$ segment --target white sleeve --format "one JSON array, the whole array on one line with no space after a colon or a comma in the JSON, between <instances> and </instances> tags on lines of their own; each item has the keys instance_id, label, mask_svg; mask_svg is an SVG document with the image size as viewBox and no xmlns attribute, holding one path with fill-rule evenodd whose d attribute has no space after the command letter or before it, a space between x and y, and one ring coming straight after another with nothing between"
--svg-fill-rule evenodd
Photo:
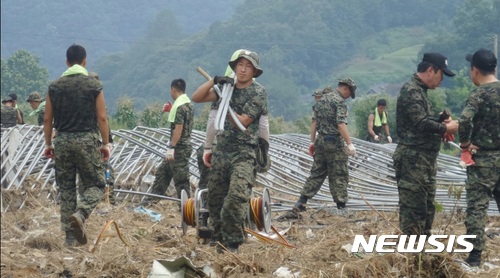
<instances>
[{"instance_id":1,"label":"white sleeve","mask_svg":"<svg viewBox=\"0 0 500 278\"><path fill-rule=\"evenodd\" d=\"M209 114L207 122L206 135L206 137L204 147L205 148L207 149L212 148L213 143L215 136L215 128L214 124L216 115L217 114L217 110L212 109Z\"/></svg>"},{"instance_id":2,"label":"white sleeve","mask_svg":"<svg viewBox=\"0 0 500 278\"><path fill-rule=\"evenodd\" d=\"M270 137L269 130L269 122L268 117L267 115L263 115L260 117L259 124L259 136L269 142L269 135Z\"/></svg>"}]
</instances>

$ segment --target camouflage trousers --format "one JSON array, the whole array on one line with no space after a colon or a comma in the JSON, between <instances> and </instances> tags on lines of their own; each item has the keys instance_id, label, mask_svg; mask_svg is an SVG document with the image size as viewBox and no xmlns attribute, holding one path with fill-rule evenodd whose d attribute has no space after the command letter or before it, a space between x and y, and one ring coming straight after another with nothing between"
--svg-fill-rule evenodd
<instances>
[{"instance_id":1,"label":"camouflage trousers","mask_svg":"<svg viewBox=\"0 0 500 278\"><path fill-rule=\"evenodd\" d=\"M110 176L109 180L106 180L106 185L108 186L109 190L109 200L110 204L116 204L116 200L114 192L114 171L112 167L110 165L108 166L106 162L102 162L104 163L101 163L101 171L106 174L107 167L109 167L110 171ZM84 186L82 186L82 182L83 183L81 178L79 178L78 181L77 185L78 189L78 193L81 197L83 194ZM104 200L106 196L103 196L103 200Z\"/></svg>"},{"instance_id":2,"label":"camouflage trousers","mask_svg":"<svg viewBox=\"0 0 500 278\"><path fill-rule=\"evenodd\" d=\"M301 194L305 196L309 199L317 194L326 178L328 175L329 189L334 201L337 202L346 203L348 199L348 193L347 189L349 180L348 161L348 157L344 143L340 136L324 135L318 135L315 144L314 162L310 171L310 175L307 179Z\"/></svg>"},{"instance_id":3,"label":"camouflage trousers","mask_svg":"<svg viewBox=\"0 0 500 278\"><path fill-rule=\"evenodd\" d=\"M468 239L474 245L474 249L479 250L484 250L485 246L485 229L487 218L487 210L489 206L490 199L492 194L498 207L498 211L500 212L500 168L496 167L483 167L469 166L467 169L466 195L467 205L467 213L465 223L467 231L467 235L477 235L476 239Z\"/></svg>"},{"instance_id":4,"label":"camouflage trousers","mask_svg":"<svg viewBox=\"0 0 500 278\"><path fill-rule=\"evenodd\" d=\"M189 178L190 174L189 169L189 160L192 150L191 146L187 147L176 147L174 155L174 160L169 162L163 161L159 167L156 172L155 178L152 189L152 193L159 195L164 195L169 186L172 179L174 180L176 190L178 199L179 197L180 199L182 190L185 190L189 198L191 196L190 191L190 185Z\"/></svg>"},{"instance_id":5,"label":"camouflage trousers","mask_svg":"<svg viewBox=\"0 0 500 278\"><path fill-rule=\"evenodd\" d=\"M63 231L71 231L69 217L78 210L82 210L87 218L102 198L105 185L104 171L102 171L102 161L99 150L100 143L98 133L81 132L75 133L70 133L60 132L54 140L55 150L55 174L56 182L60 192L61 222ZM79 192L81 192L79 200L77 196L76 176L78 172L80 174L81 182Z\"/></svg>"},{"instance_id":6,"label":"camouflage trousers","mask_svg":"<svg viewBox=\"0 0 500 278\"><path fill-rule=\"evenodd\" d=\"M438 152L428 151L402 145L398 145L393 155L393 163L395 171L399 195L399 215L400 228L403 233L409 235L430 235L436 209L434 202L436 190L437 158Z\"/></svg>"},{"instance_id":7,"label":"camouflage trousers","mask_svg":"<svg viewBox=\"0 0 500 278\"><path fill-rule=\"evenodd\" d=\"M219 241L226 246L232 244L240 245L244 240L244 228L249 206L250 195L251 189L255 181L256 173L256 164L255 149L250 148L245 150L233 151L217 151L213 154L208 186L208 203L209 213L214 229L212 239Z\"/></svg>"},{"instance_id":8,"label":"camouflage trousers","mask_svg":"<svg viewBox=\"0 0 500 278\"><path fill-rule=\"evenodd\" d=\"M210 169L204 164L203 159L204 145L203 147L203 143L197 150L197 162L199 173L200 174L199 179L198 188L201 189L207 189L209 171Z\"/></svg>"}]
</instances>

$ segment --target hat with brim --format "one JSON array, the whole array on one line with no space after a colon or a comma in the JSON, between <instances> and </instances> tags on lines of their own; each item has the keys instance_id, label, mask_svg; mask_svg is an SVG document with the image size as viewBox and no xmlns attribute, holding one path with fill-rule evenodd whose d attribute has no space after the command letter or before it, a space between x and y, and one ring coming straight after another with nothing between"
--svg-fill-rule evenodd
<instances>
[{"instance_id":1,"label":"hat with brim","mask_svg":"<svg viewBox=\"0 0 500 278\"><path fill-rule=\"evenodd\" d=\"M11 96L7 96L2 99L2 103L14 101L13 100Z\"/></svg>"},{"instance_id":2,"label":"hat with brim","mask_svg":"<svg viewBox=\"0 0 500 278\"><path fill-rule=\"evenodd\" d=\"M357 86L354 81L353 79L349 78L341 78L343 79L338 79L338 83L340 84L344 84L349 86L351 92L350 96L353 100L355 97L355 92L357 88Z\"/></svg>"},{"instance_id":3,"label":"hat with brim","mask_svg":"<svg viewBox=\"0 0 500 278\"><path fill-rule=\"evenodd\" d=\"M323 91L318 89L319 90L315 90L315 92L311 95L314 96L322 96L323 95Z\"/></svg>"},{"instance_id":4,"label":"hat with brim","mask_svg":"<svg viewBox=\"0 0 500 278\"><path fill-rule=\"evenodd\" d=\"M488 72L495 71L497 64L497 59L492 51L482 48L481 48L473 54L469 54L466 56L466 60L470 62L472 66L477 68L481 70L488 71Z\"/></svg>"},{"instance_id":5,"label":"hat with brim","mask_svg":"<svg viewBox=\"0 0 500 278\"><path fill-rule=\"evenodd\" d=\"M444 74L450 77L451 77L455 76L455 72L454 74L447 66L448 65L447 58L439 53L425 53L422 61L430 63L438 67L442 70Z\"/></svg>"},{"instance_id":6,"label":"hat with brim","mask_svg":"<svg viewBox=\"0 0 500 278\"><path fill-rule=\"evenodd\" d=\"M229 65L234 72L235 68L238 61L242 58L244 58L250 61L256 70L256 71L253 77L255 78L260 76L263 72L262 68L259 65L259 57L257 53L255 52L250 51L246 50L241 50L238 56L234 61L229 61Z\"/></svg>"},{"instance_id":7,"label":"hat with brim","mask_svg":"<svg viewBox=\"0 0 500 278\"><path fill-rule=\"evenodd\" d=\"M31 102L33 101L38 102L42 102L43 100L43 99L39 93L37 92L33 92L35 93L31 93L28 97L27 102Z\"/></svg>"}]
</instances>

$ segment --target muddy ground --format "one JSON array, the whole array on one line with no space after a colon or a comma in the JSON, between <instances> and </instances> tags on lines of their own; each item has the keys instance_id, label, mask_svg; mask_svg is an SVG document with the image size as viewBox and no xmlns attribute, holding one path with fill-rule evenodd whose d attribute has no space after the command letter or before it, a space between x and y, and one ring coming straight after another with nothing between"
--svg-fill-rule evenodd
<instances>
[{"instance_id":1,"label":"muddy ground","mask_svg":"<svg viewBox=\"0 0 500 278\"><path fill-rule=\"evenodd\" d=\"M394 254L352 254L344 248L353 242L355 234L396 234L399 216L394 212L351 212L346 216L337 215L333 209L307 210L299 220L276 221L283 213L272 213L272 225L279 230L289 229L284 238L297 248L288 248L278 244L268 244L250 237L238 252L218 254L216 248L200 242L197 238L195 229L190 227L184 236L177 202L164 200L149 208L162 215L162 221L154 223L148 215L134 212L137 203L125 202L114 206L103 203L99 205L86 223L89 242L86 246L68 249L63 245L64 235L59 226L59 205L36 192L26 192L18 197L3 191L4 202L12 203L11 210L1 213L1 277L146 277L150 274L154 259L172 260L186 255L197 267L210 266L218 277L273 277L273 273L281 267L286 267L292 273L298 273L302 277L500 277L500 236L487 237L487 250L483 255L484 264L480 269L468 270L456 261L465 258L465 254L410 255ZM463 213L438 213L434 225L436 234L464 234ZM115 227L108 231L109 240L96 245L93 253L89 251L106 222L114 219L129 246L125 245L116 235ZM490 229L500 227L500 217L491 217L488 225ZM22 209L16 209L16 202L9 202L14 198L26 199Z\"/></svg>"}]
</instances>

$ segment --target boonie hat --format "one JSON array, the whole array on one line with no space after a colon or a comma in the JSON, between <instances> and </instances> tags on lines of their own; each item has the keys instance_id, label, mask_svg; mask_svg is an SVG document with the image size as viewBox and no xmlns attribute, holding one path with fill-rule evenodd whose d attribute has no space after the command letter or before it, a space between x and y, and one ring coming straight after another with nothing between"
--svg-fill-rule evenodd
<instances>
[{"instance_id":1,"label":"boonie hat","mask_svg":"<svg viewBox=\"0 0 500 278\"><path fill-rule=\"evenodd\" d=\"M41 93L35 92L31 93L28 97L27 102L35 101L38 102L42 102L43 100L43 99L40 94Z\"/></svg>"},{"instance_id":2,"label":"boonie hat","mask_svg":"<svg viewBox=\"0 0 500 278\"><path fill-rule=\"evenodd\" d=\"M313 96L322 96L323 95L323 91L318 89L317 90L316 89L312 95Z\"/></svg>"},{"instance_id":3,"label":"boonie hat","mask_svg":"<svg viewBox=\"0 0 500 278\"><path fill-rule=\"evenodd\" d=\"M357 87L354 81L350 78L340 78L342 79L338 79L338 83L341 84L345 84L349 86L351 91L351 95L350 95L353 100L355 97L355 92L357 88Z\"/></svg>"},{"instance_id":4,"label":"boonie hat","mask_svg":"<svg viewBox=\"0 0 500 278\"><path fill-rule=\"evenodd\" d=\"M448 69L447 64L448 66L447 59L447 58L439 53L425 53L422 61L431 63L432 64L442 69L443 73L448 76L451 77L455 76L455 73L454 73Z\"/></svg>"},{"instance_id":5,"label":"boonie hat","mask_svg":"<svg viewBox=\"0 0 500 278\"><path fill-rule=\"evenodd\" d=\"M9 101L13 101L12 97L9 95L7 96L2 99L2 103L9 102Z\"/></svg>"},{"instance_id":6,"label":"boonie hat","mask_svg":"<svg viewBox=\"0 0 500 278\"><path fill-rule=\"evenodd\" d=\"M497 65L497 59L492 51L482 48L481 48L473 54L469 54L466 56L466 60L470 62L471 62L471 66L475 67L481 70L487 71L489 72L494 71Z\"/></svg>"},{"instance_id":7,"label":"boonie hat","mask_svg":"<svg viewBox=\"0 0 500 278\"><path fill-rule=\"evenodd\" d=\"M241 58L244 58L250 61L257 71L254 75L254 77L256 77L260 76L263 72L262 68L259 65L259 58L258 53L247 50L241 50L236 59L232 61L229 62L229 65L234 72L237 61Z\"/></svg>"}]
</instances>

